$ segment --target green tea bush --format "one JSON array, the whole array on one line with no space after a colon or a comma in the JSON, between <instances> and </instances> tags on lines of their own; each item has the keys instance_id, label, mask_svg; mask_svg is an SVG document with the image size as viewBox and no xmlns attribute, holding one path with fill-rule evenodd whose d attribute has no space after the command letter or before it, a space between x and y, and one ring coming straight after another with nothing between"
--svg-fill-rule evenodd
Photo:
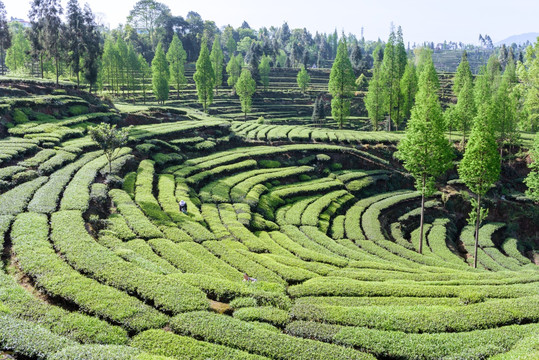
<instances>
[{"instance_id":1,"label":"green tea bush","mask_svg":"<svg viewBox=\"0 0 539 360\"><path fill-rule=\"evenodd\" d=\"M155 307L174 313L207 308L208 304L205 295L200 291L188 285L172 281L168 278L151 273L137 267L130 263L126 262L108 249L96 243L86 231L81 214L77 211L61 211L53 214L51 219L52 229L51 238L56 247L62 253L72 266L80 271L91 275L100 281L128 292L133 293L144 299L152 301Z\"/></svg>"},{"instance_id":2,"label":"green tea bush","mask_svg":"<svg viewBox=\"0 0 539 360\"><path fill-rule=\"evenodd\" d=\"M224 346L196 340L190 337L177 335L170 332L155 329L146 331L134 337L130 345L153 354L173 357L175 359L192 359L196 360L217 359L250 359L266 359L263 357L253 355L243 351Z\"/></svg>"},{"instance_id":3,"label":"green tea bush","mask_svg":"<svg viewBox=\"0 0 539 360\"><path fill-rule=\"evenodd\" d=\"M40 359L48 359L55 353L68 346L74 346L76 342L65 337L51 333L50 331L38 325L28 321L14 318L8 315L0 315L0 348L11 351L29 357Z\"/></svg>"},{"instance_id":4,"label":"green tea bush","mask_svg":"<svg viewBox=\"0 0 539 360\"><path fill-rule=\"evenodd\" d=\"M209 341L236 348L276 359L337 359L375 359L371 355L347 348L305 339L301 339L261 329L255 325L236 319L206 312L194 312L179 315L172 319L171 323L172 329L180 334L190 335Z\"/></svg>"},{"instance_id":5,"label":"green tea bush","mask_svg":"<svg viewBox=\"0 0 539 360\"><path fill-rule=\"evenodd\" d=\"M289 321L289 315L287 311L282 310L272 307L266 306L264 307L244 307L235 311L233 315L234 317L244 321L257 321L266 322L279 327L284 327Z\"/></svg>"},{"instance_id":6,"label":"green tea bush","mask_svg":"<svg viewBox=\"0 0 539 360\"><path fill-rule=\"evenodd\" d=\"M13 120L14 120L16 124L23 124L29 121L27 114L26 114L20 109L15 109L12 114Z\"/></svg>"},{"instance_id":7,"label":"green tea bush","mask_svg":"<svg viewBox=\"0 0 539 360\"><path fill-rule=\"evenodd\" d=\"M167 317L133 297L82 275L58 257L48 239L49 229L47 216L40 214L28 213L18 215L13 225L11 235L13 242L13 250L23 271L35 280L37 286L44 289L50 294L64 299L77 305L83 310L123 325L129 329L140 330L162 325L167 322ZM76 288L72 284L77 284Z\"/></svg>"}]
</instances>

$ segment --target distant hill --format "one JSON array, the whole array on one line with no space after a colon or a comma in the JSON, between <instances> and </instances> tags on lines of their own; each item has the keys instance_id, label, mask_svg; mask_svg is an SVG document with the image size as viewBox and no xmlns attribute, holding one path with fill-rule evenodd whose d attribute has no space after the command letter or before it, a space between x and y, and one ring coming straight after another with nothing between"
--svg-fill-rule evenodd
<instances>
[{"instance_id":1,"label":"distant hill","mask_svg":"<svg viewBox=\"0 0 539 360\"><path fill-rule=\"evenodd\" d=\"M518 35L514 35L495 43L495 46L501 46L502 44L511 45L512 43L521 44L525 43L529 40L531 44L537 41L537 37L539 36L539 33L533 33L527 33Z\"/></svg>"}]
</instances>

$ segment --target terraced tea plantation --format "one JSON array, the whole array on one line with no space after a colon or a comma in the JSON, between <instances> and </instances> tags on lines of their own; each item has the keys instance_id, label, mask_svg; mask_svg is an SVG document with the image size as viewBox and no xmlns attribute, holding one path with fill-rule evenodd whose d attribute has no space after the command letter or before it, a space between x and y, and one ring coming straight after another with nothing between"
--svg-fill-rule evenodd
<instances>
[{"instance_id":1,"label":"terraced tea plantation","mask_svg":"<svg viewBox=\"0 0 539 360\"><path fill-rule=\"evenodd\" d=\"M230 121L208 116L191 109L149 108L123 115L95 98L72 91L41 94L5 89L11 96L2 98L0 107L9 123L8 136L0 140L0 237L3 241L3 261L0 273L0 348L21 359L539 359L539 273L532 244L514 236L512 224L487 222L480 230L479 269L472 269L473 231L455 212L461 202L437 194L427 204L424 254L417 253L420 196L390 154L400 135ZM109 175L107 158L87 134L88 127L102 121L132 125L128 144L119 151ZM178 202L186 201L187 213L180 212Z\"/></svg>"}]
</instances>

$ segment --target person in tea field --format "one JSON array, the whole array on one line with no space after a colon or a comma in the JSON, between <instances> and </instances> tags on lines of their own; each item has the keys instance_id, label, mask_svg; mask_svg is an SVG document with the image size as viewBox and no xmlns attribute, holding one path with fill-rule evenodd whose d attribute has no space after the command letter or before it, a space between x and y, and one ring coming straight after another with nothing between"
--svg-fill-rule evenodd
<instances>
[{"instance_id":1,"label":"person in tea field","mask_svg":"<svg viewBox=\"0 0 539 360\"><path fill-rule=\"evenodd\" d=\"M182 213L186 214L187 212L187 205L185 201L184 200L180 200L179 205L179 209Z\"/></svg>"},{"instance_id":2,"label":"person in tea field","mask_svg":"<svg viewBox=\"0 0 539 360\"><path fill-rule=\"evenodd\" d=\"M255 282L258 280L255 278L249 277L247 273L244 273L243 277L243 281L250 282Z\"/></svg>"}]
</instances>

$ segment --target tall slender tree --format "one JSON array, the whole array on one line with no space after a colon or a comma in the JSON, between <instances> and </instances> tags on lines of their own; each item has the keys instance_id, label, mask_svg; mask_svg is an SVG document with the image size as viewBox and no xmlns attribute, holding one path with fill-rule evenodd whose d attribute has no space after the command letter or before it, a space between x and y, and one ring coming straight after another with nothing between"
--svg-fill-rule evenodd
<instances>
[{"instance_id":1,"label":"tall slender tree","mask_svg":"<svg viewBox=\"0 0 539 360\"><path fill-rule=\"evenodd\" d=\"M297 75L297 82L298 86L302 92L303 93L305 93L310 84L311 79L307 71L303 65L301 65L301 68Z\"/></svg>"},{"instance_id":2,"label":"tall slender tree","mask_svg":"<svg viewBox=\"0 0 539 360\"><path fill-rule=\"evenodd\" d=\"M26 36L23 26L20 24L15 22L10 25L13 34L11 47L8 48L6 54L5 62L10 71L22 71L26 68L26 63L30 60L29 55L31 48L30 43Z\"/></svg>"},{"instance_id":3,"label":"tall slender tree","mask_svg":"<svg viewBox=\"0 0 539 360\"><path fill-rule=\"evenodd\" d=\"M494 132L498 145L501 161L503 158L503 150L505 145L513 144L517 141L518 137L517 125L518 121L517 106L516 98L513 96L509 76L504 76L495 94L490 111L492 118L492 123Z\"/></svg>"},{"instance_id":4,"label":"tall slender tree","mask_svg":"<svg viewBox=\"0 0 539 360\"><path fill-rule=\"evenodd\" d=\"M242 56L239 54L235 56L232 56L230 60L227 65L226 69L228 77L227 81L228 85L232 87L232 88L235 93L235 85L241 74L243 61Z\"/></svg>"},{"instance_id":5,"label":"tall slender tree","mask_svg":"<svg viewBox=\"0 0 539 360\"><path fill-rule=\"evenodd\" d=\"M179 99L180 95L180 91L187 83L184 73L184 68L187 55L184 49L181 41L175 33L173 39L169 47L168 51L166 55L169 64L170 72L170 80L175 87L177 91L177 98Z\"/></svg>"},{"instance_id":6,"label":"tall slender tree","mask_svg":"<svg viewBox=\"0 0 539 360\"><path fill-rule=\"evenodd\" d=\"M339 125L340 129L350 114L350 104L355 88L355 78L352 66L348 54L346 40L343 36L339 43L336 57L331 70L329 83L328 87L332 97L331 105L332 109L332 116Z\"/></svg>"},{"instance_id":7,"label":"tall slender tree","mask_svg":"<svg viewBox=\"0 0 539 360\"><path fill-rule=\"evenodd\" d=\"M218 88L222 85L223 81L223 65L224 57L220 42L220 36L215 36L210 55L210 58L215 77L215 83L214 83L216 95L218 94Z\"/></svg>"},{"instance_id":8,"label":"tall slender tree","mask_svg":"<svg viewBox=\"0 0 539 360\"><path fill-rule=\"evenodd\" d=\"M86 3L83 11L84 29L83 37L84 41L83 68L84 76L89 85L89 91L92 92L92 86L96 84L98 77L100 63L103 52L102 41L102 37L98 29L94 14L88 4Z\"/></svg>"},{"instance_id":9,"label":"tall slender tree","mask_svg":"<svg viewBox=\"0 0 539 360\"><path fill-rule=\"evenodd\" d=\"M529 46L526 50L524 63L519 63L518 70L518 77L521 82L525 86L525 90L523 94L524 102L524 108L527 116L523 118L520 125L524 129L528 131L535 131L539 130L539 41L532 46Z\"/></svg>"},{"instance_id":10,"label":"tall slender tree","mask_svg":"<svg viewBox=\"0 0 539 360\"><path fill-rule=\"evenodd\" d=\"M4 76L5 70L5 66L6 50L11 46L12 40L11 34L8 26L6 12L4 4L1 0L0 3L0 74Z\"/></svg>"},{"instance_id":11,"label":"tall slender tree","mask_svg":"<svg viewBox=\"0 0 539 360\"><path fill-rule=\"evenodd\" d=\"M137 85L136 82L136 78L140 71L140 64L132 43L129 43L127 49L127 61L126 59L127 66L127 76L128 94L130 90L135 100L135 93Z\"/></svg>"},{"instance_id":12,"label":"tall slender tree","mask_svg":"<svg viewBox=\"0 0 539 360\"><path fill-rule=\"evenodd\" d=\"M62 47L62 42L63 36L61 36L63 29L62 22L60 16L64 13L59 0L33 0L29 14L32 27L32 31L36 41L33 45L41 60L41 70L43 78L43 59L45 52L54 59L56 75L56 83L59 84L60 67L61 55L63 54Z\"/></svg>"},{"instance_id":13,"label":"tall slender tree","mask_svg":"<svg viewBox=\"0 0 539 360\"><path fill-rule=\"evenodd\" d=\"M402 107L401 114L404 119L409 119L411 114L411 110L414 104L415 97L418 90L418 79L414 63L410 60L407 65L403 75L401 79L400 83L402 102Z\"/></svg>"},{"instance_id":14,"label":"tall slender tree","mask_svg":"<svg viewBox=\"0 0 539 360\"><path fill-rule=\"evenodd\" d=\"M251 76L250 70L245 68L242 72L235 86L237 93L240 99L242 111L244 112L245 119L247 119L247 113L250 111L252 103L252 97L256 90L256 84L255 80Z\"/></svg>"},{"instance_id":15,"label":"tall slender tree","mask_svg":"<svg viewBox=\"0 0 539 360\"><path fill-rule=\"evenodd\" d=\"M127 63L128 55L128 48L127 44L123 38L123 37L119 36L116 41L117 57L117 66L119 85L123 95L126 89L126 87L129 92L127 85L128 61Z\"/></svg>"},{"instance_id":16,"label":"tall slender tree","mask_svg":"<svg viewBox=\"0 0 539 360\"><path fill-rule=\"evenodd\" d=\"M476 194L476 198L472 203L472 209L469 219L470 224L475 224L474 268L477 268L478 238L479 226L488 214L488 210L482 209L481 204L482 199L493 184L498 180L500 173L500 159L494 135L488 119L489 115L489 108L488 104L481 104L476 117L470 138L465 151L464 156L458 167L458 172L460 177L471 191Z\"/></svg>"},{"instance_id":17,"label":"tall slender tree","mask_svg":"<svg viewBox=\"0 0 539 360\"><path fill-rule=\"evenodd\" d=\"M143 93L143 102L146 103L147 80L151 77L151 69L148 63L142 54L138 54L138 58L140 73L140 87Z\"/></svg>"},{"instance_id":18,"label":"tall slender tree","mask_svg":"<svg viewBox=\"0 0 539 360\"><path fill-rule=\"evenodd\" d=\"M424 208L425 198L432 195L435 190L434 183L435 179L447 171L452 165L453 154L450 143L445 137L445 125L440 104L438 98L438 85L433 79L437 77L432 60L427 62L419 79L419 90L417 94L410 121L407 126L404 138L399 142L397 157L403 161L405 167L416 180L416 187L421 193L421 207L419 247L418 251L422 254L423 242Z\"/></svg>"},{"instance_id":19,"label":"tall slender tree","mask_svg":"<svg viewBox=\"0 0 539 360\"><path fill-rule=\"evenodd\" d=\"M374 61L373 74L369 82L368 91L364 101L374 131L378 130L378 126L381 121L383 121L386 107L385 101L386 101L384 86L381 67L381 60L380 55L382 46L378 45L373 53Z\"/></svg>"},{"instance_id":20,"label":"tall slender tree","mask_svg":"<svg viewBox=\"0 0 539 360\"><path fill-rule=\"evenodd\" d=\"M196 71L193 76L196 86L199 101L203 106L204 113L206 111L213 101L213 90L215 82L215 75L212 66L207 45L207 41L205 38L202 43L200 53L196 65Z\"/></svg>"},{"instance_id":21,"label":"tall slender tree","mask_svg":"<svg viewBox=\"0 0 539 360\"><path fill-rule=\"evenodd\" d=\"M260 78L265 91L267 91L267 90L269 86L269 76L271 68L270 67L271 58L268 56L263 56L260 62L259 69Z\"/></svg>"},{"instance_id":22,"label":"tall slender tree","mask_svg":"<svg viewBox=\"0 0 539 360\"><path fill-rule=\"evenodd\" d=\"M465 83L468 81L473 81L473 77L467 56L467 52L464 50L454 78L453 88L453 92L458 96Z\"/></svg>"},{"instance_id":23,"label":"tall slender tree","mask_svg":"<svg viewBox=\"0 0 539 360\"><path fill-rule=\"evenodd\" d=\"M398 115L398 110L400 94L400 58L397 46L397 36L392 25L388 41L385 46L382 66L386 95L387 99L386 103L387 107L386 112L389 116L387 130L391 132L391 123L393 122L398 126L400 122Z\"/></svg>"},{"instance_id":24,"label":"tall slender tree","mask_svg":"<svg viewBox=\"0 0 539 360\"><path fill-rule=\"evenodd\" d=\"M157 101L163 104L168 99L169 91L169 80L170 76L168 63L164 52L161 43L159 43L156 49L155 55L152 61L152 82L154 95L156 96Z\"/></svg>"},{"instance_id":25,"label":"tall slender tree","mask_svg":"<svg viewBox=\"0 0 539 360\"><path fill-rule=\"evenodd\" d=\"M455 123L458 129L462 134L462 146L464 146L466 141L467 136L473 125L473 121L477 113L476 103L474 97L474 87L471 79L467 78L460 89L454 114L455 118L454 124Z\"/></svg>"},{"instance_id":26,"label":"tall slender tree","mask_svg":"<svg viewBox=\"0 0 539 360\"><path fill-rule=\"evenodd\" d=\"M69 0L67 7L67 16L66 39L66 47L68 58L68 62L71 67L72 72L74 73L77 79L77 88L80 84L81 60L84 50L84 36L85 26L83 13L79 5L78 0Z\"/></svg>"},{"instance_id":27,"label":"tall slender tree","mask_svg":"<svg viewBox=\"0 0 539 360\"><path fill-rule=\"evenodd\" d=\"M117 93L119 88L118 83L118 62L118 54L115 42L109 37L105 41L103 55L102 59L103 69L104 75L112 93Z\"/></svg>"},{"instance_id":28,"label":"tall slender tree","mask_svg":"<svg viewBox=\"0 0 539 360\"><path fill-rule=\"evenodd\" d=\"M526 195L534 200L534 201L539 202L539 133L536 134L533 146L530 150L529 153L531 161L528 165L530 172L524 181L528 188L526 192Z\"/></svg>"}]
</instances>

